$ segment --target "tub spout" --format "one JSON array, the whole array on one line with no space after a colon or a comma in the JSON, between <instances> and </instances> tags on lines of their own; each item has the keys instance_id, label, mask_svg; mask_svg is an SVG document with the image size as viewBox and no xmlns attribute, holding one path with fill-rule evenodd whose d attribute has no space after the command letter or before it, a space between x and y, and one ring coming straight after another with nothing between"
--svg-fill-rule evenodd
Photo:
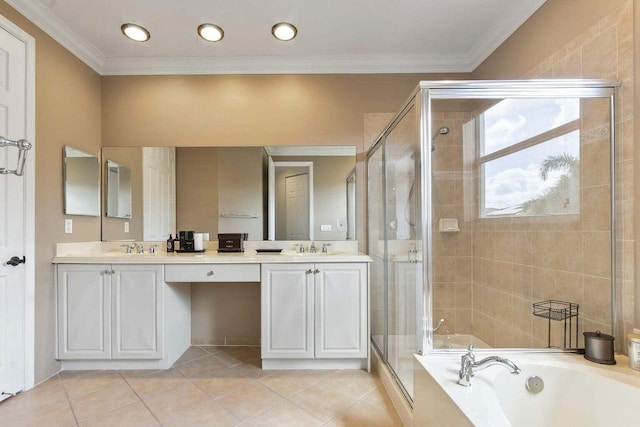
<instances>
[{"instance_id":1,"label":"tub spout","mask_svg":"<svg viewBox=\"0 0 640 427\"><path fill-rule=\"evenodd\" d=\"M521 370L517 366L515 363L508 359L497 356L490 356L472 364L472 368L477 371L477 370L481 370L496 364L504 366L510 369L512 374L519 374Z\"/></svg>"},{"instance_id":2,"label":"tub spout","mask_svg":"<svg viewBox=\"0 0 640 427\"><path fill-rule=\"evenodd\" d=\"M508 359L497 356L490 356L477 362L475 360L475 356L473 353L473 345L469 345L467 353L461 357L461 367L458 373L458 384L467 387L471 386L471 378L474 374L474 371L478 371L497 364L504 366L510 369L512 374L519 374L521 370L517 366L515 363Z\"/></svg>"}]
</instances>

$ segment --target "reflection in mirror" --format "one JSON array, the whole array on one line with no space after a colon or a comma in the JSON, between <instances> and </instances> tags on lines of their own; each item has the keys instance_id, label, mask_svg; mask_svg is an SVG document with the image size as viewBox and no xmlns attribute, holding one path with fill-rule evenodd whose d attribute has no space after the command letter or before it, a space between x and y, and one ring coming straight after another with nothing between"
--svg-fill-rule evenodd
<instances>
[{"instance_id":1,"label":"reflection in mirror","mask_svg":"<svg viewBox=\"0 0 640 427\"><path fill-rule=\"evenodd\" d=\"M282 240L347 240L347 193L344 179L355 167L355 147L338 147L334 146L318 147L309 147L266 147L270 156L269 169L269 239Z\"/></svg>"},{"instance_id":2,"label":"reflection in mirror","mask_svg":"<svg viewBox=\"0 0 640 427\"><path fill-rule=\"evenodd\" d=\"M63 153L64 207L64 214L69 215L100 216L100 167L98 158L90 154L65 145Z\"/></svg>"},{"instance_id":3,"label":"reflection in mirror","mask_svg":"<svg viewBox=\"0 0 640 427\"><path fill-rule=\"evenodd\" d=\"M355 147L328 146L319 147L175 147L175 177L168 176L164 179L175 183L175 194L165 206L150 208L143 200L150 191L143 183L144 151L154 150L152 147L103 147L103 156L129 168L132 176L132 214L129 233L123 233L123 221L104 216L102 222L102 239L106 241L130 239L147 239L142 230L147 228L147 214L154 214L159 221L163 218L175 217L174 227L168 231L189 230L209 233L213 240L218 233L249 233L249 240L263 240L267 238L270 219L278 220L278 213L268 207L268 173L269 153L276 162L312 162L314 171L313 184L314 191L313 230L315 240L343 240L347 238L347 217L345 177L355 166Z\"/></svg>"},{"instance_id":4,"label":"reflection in mirror","mask_svg":"<svg viewBox=\"0 0 640 427\"><path fill-rule=\"evenodd\" d=\"M356 240L356 172L355 168L350 171L346 178L347 216L347 233L346 240Z\"/></svg>"},{"instance_id":5,"label":"reflection in mirror","mask_svg":"<svg viewBox=\"0 0 640 427\"><path fill-rule=\"evenodd\" d=\"M106 164L106 172L105 176L106 182L106 216L113 218L131 218L131 171L129 168L107 159Z\"/></svg>"}]
</instances>

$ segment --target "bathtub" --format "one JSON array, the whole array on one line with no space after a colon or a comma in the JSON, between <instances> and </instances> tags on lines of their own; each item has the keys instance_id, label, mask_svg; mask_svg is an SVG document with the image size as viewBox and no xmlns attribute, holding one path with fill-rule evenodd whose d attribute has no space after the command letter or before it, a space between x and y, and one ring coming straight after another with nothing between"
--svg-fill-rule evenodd
<instances>
[{"instance_id":1,"label":"bathtub","mask_svg":"<svg viewBox=\"0 0 640 427\"><path fill-rule=\"evenodd\" d=\"M544 425L617 426L640 425L636 407L640 402L640 372L630 370L626 356L616 356L618 364L613 366L601 365L586 361L581 355L538 353L502 353L501 356L509 358L522 369L519 375L512 374L503 366L492 366L476 373L469 388L457 385L461 354L416 356L414 362L414 426L508 426L523 427ZM526 387L527 378L536 375L544 380L544 389L538 394L530 393ZM477 360L494 353L476 352Z\"/></svg>"}]
</instances>

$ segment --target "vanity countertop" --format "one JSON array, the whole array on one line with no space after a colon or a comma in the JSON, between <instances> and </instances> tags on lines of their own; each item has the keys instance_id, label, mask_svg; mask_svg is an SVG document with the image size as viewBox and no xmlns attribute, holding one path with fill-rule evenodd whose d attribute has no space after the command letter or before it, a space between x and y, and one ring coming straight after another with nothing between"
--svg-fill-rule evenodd
<instances>
[{"instance_id":1,"label":"vanity countertop","mask_svg":"<svg viewBox=\"0 0 640 427\"><path fill-rule=\"evenodd\" d=\"M299 253L291 249L284 249L279 253L257 253L256 248L250 247L241 253L218 253L216 248L210 246L205 252L183 253L168 253L163 249L164 242L157 242L158 246L154 254L148 253L149 244L144 243L145 253L141 254L136 253L126 254L124 249L119 246L123 243L86 242L88 243L58 244L56 248L56 255L51 262L55 264L253 264L276 263L308 263L331 262L372 262L371 258L367 254L359 253L353 245L344 245L337 244L326 253L316 252ZM279 248L283 242L273 242L274 244L265 246ZM293 242L288 242L287 246L291 246Z\"/></svg>"}]
</instances>

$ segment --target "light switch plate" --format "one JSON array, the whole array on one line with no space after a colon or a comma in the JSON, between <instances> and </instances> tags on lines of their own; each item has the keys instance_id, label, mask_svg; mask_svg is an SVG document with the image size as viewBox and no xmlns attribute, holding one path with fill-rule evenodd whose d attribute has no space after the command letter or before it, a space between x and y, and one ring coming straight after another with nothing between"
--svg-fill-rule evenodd
<instances>
[{"instance_id":1,"label":"light switch plate","mask_svg":"<svg viewBox=\"0 0 640 427\"><path fill-rule=\"evenodd\" d=\"M347 230L346 218L338 218L337 221L337 231L340 232L346 232Z\"/></svg>"},{"instance_id":2,"label":"light switch plate","mask_svg":"<svg viewBox=\"0 0 640 427\"><path fill-rule=\"evenodd\" d=\"M124 223L124 231L125 233L129 233L129 223L130 222L126 221Z\"/></svg>"},{"instance_id":3,"label":"light switch plate","mask_svg":"<svg viewBox=\"0 0 640 427\"><path fill-rule=\"evenodd\" d=\"M321 224L320 229L320 231L325 232L330 232L332 228L333 227L329 224Z\"/></svg>"},{"instance_id":4,"label":"light switch plate","mask_svg":"<svg viewBox=\"0 0 640 427\"><path fill-rule=\"evenodd\" d=\"M71 234L73 231L73 220L71 219L65 219L64 226L65 234Z\"/></svg>"}]
</instances>

